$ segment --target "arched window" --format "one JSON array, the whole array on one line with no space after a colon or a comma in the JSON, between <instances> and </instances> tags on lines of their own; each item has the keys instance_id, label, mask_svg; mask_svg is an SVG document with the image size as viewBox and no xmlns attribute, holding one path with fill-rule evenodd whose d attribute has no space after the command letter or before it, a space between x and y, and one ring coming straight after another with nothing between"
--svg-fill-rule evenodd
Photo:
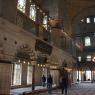
<instances>
[{"instance_id":1,"label":"arched window","mask_svg":"<svg viewBox=\"0 0 95 95\"><path fill-rule=\"evenodd\" d=\"M85 46L91 46L91 41L90 37L85 37Z\"/></svg>"},{"instance_id":2,"label":"arched window","mask_svg":"<svg viewBox=\"0 0 95 95\"><path fill-rule=\"evenodd\" d=\"M25 10L26 0L18 0L17 8L24 13L25 13Z\"/></svg>"},{"instance_id":3,"label":"arched window","mask_svg":"<svg viewBox=\"0 0 95 95\"><path fill-rule=\"evenodd\" d=\"M35 4L32 4L30 7L30 18L34 21L36 21L36 8Z\"/></svg>"}]
</instances>

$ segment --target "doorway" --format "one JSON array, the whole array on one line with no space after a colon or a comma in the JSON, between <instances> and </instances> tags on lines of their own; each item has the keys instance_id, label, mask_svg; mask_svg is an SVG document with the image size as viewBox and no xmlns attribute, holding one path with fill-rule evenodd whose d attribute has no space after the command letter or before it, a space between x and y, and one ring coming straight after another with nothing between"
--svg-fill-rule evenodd
<instances>
[{"instance_id":1,"label":"doorway","mask_svg":"<svg viewBox=\"0 0 95 95\"><path fill-rule=\"evenodd\" d=\"M91 81L91 71L89 70L85 70L87 71L77 71L77 80L80 81Z\"/></svg>"},{"instance_id":2,"label":"doorway","mask_svg":"<svg viewBox=\"0 0 95 95\"><path fill-rule=\"evenodd\" d=\"M86 72L86 81L91 81L91 72L92 71L88 70Z\"/></svg>"}]
</instances>

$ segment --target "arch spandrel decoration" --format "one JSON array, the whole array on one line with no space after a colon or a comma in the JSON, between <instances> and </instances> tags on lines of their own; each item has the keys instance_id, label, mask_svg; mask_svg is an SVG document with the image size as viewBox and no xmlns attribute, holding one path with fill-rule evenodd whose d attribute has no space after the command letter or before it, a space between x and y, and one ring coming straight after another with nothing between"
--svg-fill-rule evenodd
<instances>
[{"instance_id":1,"label":"arch spandrel decoration","mask_svg":"<svg viewBox=\"0 0 95 95\"><path fill-rule=\"evenodd\" d=\"M36 59L34 59L35 57L35 53L33 49L31 49L31 48L28 44L24 44L20 46L19 46L16 53L15 54L15 59L17 60L28 61L32 61Z\"/></svg>"}]
</instances>

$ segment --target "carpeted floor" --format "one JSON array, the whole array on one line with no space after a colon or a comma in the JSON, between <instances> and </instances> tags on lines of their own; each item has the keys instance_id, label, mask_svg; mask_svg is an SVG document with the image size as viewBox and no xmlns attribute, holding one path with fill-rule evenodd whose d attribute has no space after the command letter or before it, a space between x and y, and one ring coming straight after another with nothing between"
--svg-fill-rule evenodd
<instances>
[{"instance_id":1,"label":"carpeted floor","mask_svg":"<svg viewBox=\"0 0 95 95\"><path fill-rule=\"evenodd\" d=\"M95 83L79 83L81 84L77 84L68 89L68 94L66 95L95 95ZM52 94L50 95L62 95L61 92L60 88L59 90L52 91ZM47 92L45 93L38 94L39 95L49 95ZM63 93L63 95L64 95L64 94ZM36 95L37 95L37 94L36 94Z\"/></svg>"}]
</instances>

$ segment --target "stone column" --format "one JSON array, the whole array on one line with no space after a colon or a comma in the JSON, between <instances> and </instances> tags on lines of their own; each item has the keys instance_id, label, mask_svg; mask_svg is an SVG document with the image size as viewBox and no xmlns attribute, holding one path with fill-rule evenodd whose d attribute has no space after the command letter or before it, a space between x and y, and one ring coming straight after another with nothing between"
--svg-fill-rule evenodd
<instances>
[{"instance_id":1,"label":"stone column","mask_svg":"<svg viewBox=\"0 0 95 95\"><path fill-rule=\"evenodd\" d=\"M35 66L35 85L37 86L41 86L42 84L42 67L39 67Z\"/></svg>"},{"instance_id":2,"label":"stone column","mask_svg":"<svg viewBox=\"0 0 95 95\"><path fill-rule=\"evenodd\" d=\"M81 71L81 81L84 81L84 73L85 72Z\"/></svg>"},{"instance_id":3,"label":"stone column","mask_svg":"<svg viewBox=\"0 0 95 95\"><path fill-rule=\"evenodd\" d=\"M9 0L11 1L7 0L2 0L2 17L10 21L11 22L15 23L16 19L17 11L17 0Z\"/></svg>"},{"instance_id":4,"label":"stone column","mask_svg":"<svg viewBox=\"0 0 95 95\"><path fill-rule=\"evenodd\" d=\"M2 0L0 0L0 15L1 17L2 9Z\"/></svg>"},{"instance_id":5,"label":"stone column","mask_svg":"<svg viewBox=\"0 0 95 95\"><path fill-rule=\"evenodd\" d=\"M77 81L77 74L76 70L73 70L73 83L76 83Z\"/></svg>"},{"instance_id":6,"label":"stone column","mask_svg":"<svg viewBox=\"0 0 95 95\"><path fill-rule=\"evenodd\" d=\"M50 73L50 68L48 66L47 71L47 78Z\"/></svg>"},{"instance_id":7,"label":"stone column","mask_svg":"<svg viewBox=\"0 0 95 95\"><path fill-rule=\"evenodd\" d=\"M94 77L93 76L94 74L92 69L91 72L91 81L93 84Z\"/></svg>"},{"instance_id":8,"label":"stone column","mask_svg":"<svg viewBox=\"0 0 95 95\"><path fill-rule=\"evenodd\" d=\"M73 84L73 70L72 68L71 77L71 81Z\"/></svg>"},{"instance_id":9,"label":"stone column","mask_svg":"<svg viewBox=\"0 0 95 95\"><path fill-rule=\"evenodd\" d=\"M21 82L22 86L26 86L27 84L27 64L22 64L22 81Z\"/></svg>"},{"instance_id":10,"label":"stone column","mask_svg":"<svg viewBox=\"0 0 95 95\"><path fill-rule=\"evenodd\" d=\"M94 69L93 71L93 83L94 81Z\"/></svg>"},{"instance_id":11,"label":"stone column","mask_svg":"<svg viewBox=\"0 0 95 95\"><path fill-rule=\"evenodd\" d=\"M3 94L1 95L5 95L6 93L6 95L10 94L11 82L11 64L7 63L0 63L0 95Z\"/></svg>"},{"instance_id":12,"label":"stone column","mask_svg":"<svg viewBox=\"0 0 95 95\"><path fill-rule=\"evenodd\" d=\"M33 69L32 78L32 90L35 90L35 65L33 65Z\"/></svg>"},{"instance_id":13,"label":"stone column","mask_svg":"<svg viewBox=\"0 0 95 95\"><path fill-rule=\"evenodd\" d=\"M30 10L30 0L26 0L26 10L25 8L27 16L29 16L30 12L29 14Z\"/></svg>"},{"instance_id":14,"label":"stone column","mask_svg":"<svg viewBox=\"0 0 95 95\"><path fill-rule=\"evenodd\" d=\"M63 18L63 21L64 31L69 33L70 31L71 33L71 18L69 14L69 8L68 8L66 0L60 0L59 3L59 16L62 20Z\"/></svg>"},{"instance_id":15,"label":"stone column","mask_svg":"<svg viewBox=\"0 0 95 95\"><path fill-rule=\"evenodd\" d=\"M77 81L79 82L79 68L78 71L78 77Z\"/></svg>"}]
</instances>

